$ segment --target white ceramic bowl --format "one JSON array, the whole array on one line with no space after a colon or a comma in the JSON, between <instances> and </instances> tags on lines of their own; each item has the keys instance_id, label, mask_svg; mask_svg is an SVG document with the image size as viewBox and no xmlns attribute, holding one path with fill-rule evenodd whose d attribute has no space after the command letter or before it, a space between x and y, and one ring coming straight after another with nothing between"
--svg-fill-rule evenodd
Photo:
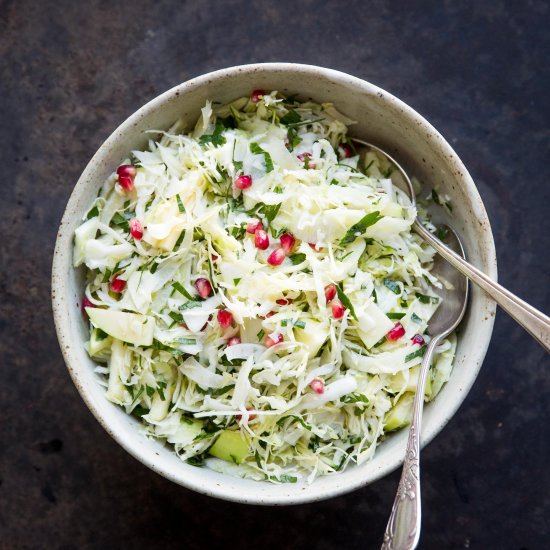
<instances>
[{"instance_id":1,"label":"white ceramic bowl","mask_svg":"<svg viewBox=\"0 0 550 550\"><path fill-rule=\"evenodd\" d=\"M207 99L226 102L248 94L254 89L276 90L321 102L331 101L342 112L359 123L351 128L352 135L374 142L392 152L421 180L449 194L455 207L450 222L462 237L470 261L495 279L497 274L494 244L489 222L481 198L465 167L447 142L423 117L398 99L378 87L347 74L319 67L284 63L270 63L234 67L206 74L175 87L149 102L119 126L95 154L74 188L60 226L53 261L52 292L55 323L62 352L72 378L84 401L109 434L132 455L156 472L188 488L215 497L247 503L284 505L319 500L347 492L372 482L395 469L402 461L407 431L396 432L379 446L373 460L359 467L351 467L342 473L317 479L313 484L273 484L235 478L184 463L168 448L147 439L139 432L137 421L106 400L83 344L87 339L87 322L80 310L84 284L83 272L72 269L73 233L106 177L120 164L130 150L146 146L146 129L166 129L179 117L186 119L191 128ZM423 425L423 442L428 442L442 429L461 404L474 381L485 355L492 332L495 306L481 291L473 287L469 309L461 327L456 359L451 377L434 402L426 406Z\"/></svg>"}]
</instances>

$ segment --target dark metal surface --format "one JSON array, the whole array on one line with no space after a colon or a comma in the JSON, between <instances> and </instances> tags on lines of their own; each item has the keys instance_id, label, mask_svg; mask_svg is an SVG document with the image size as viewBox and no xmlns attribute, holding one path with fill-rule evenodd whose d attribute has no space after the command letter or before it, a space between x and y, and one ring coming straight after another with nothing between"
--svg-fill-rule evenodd
<instances>
[{"instance_id":1,"label":"dark metal surface","mask_svg":"<svg viewBox=\"0 0 550 550\"><path fill-rule=\"evenodd\" d=\"M332 67L365 78L397 95L428 118L452 144L473 176L488 209L496 240L501 283L538 308L550 312L549 63L549 4L543 1L451 2L406 1L346 2L142 1L0 1L0 141L1 148L0 257L0 548L293 548L376 548L380 542L397 484L398 472L360 491L322 503L288 508L256 508L216 501L184 490L151 472L119 448L93 419L70 381L55 339L49 297L51 257L58 223L74 182L98 146L122 120L155 95L186 79L217 68L255 61L297 61ZM479 379L455 418L423 453L424 517L421 548L541 549L550 547L549 459L550 379L548 357L514 321L498 315L493 340Z\"/></svg>"}]
</instances>

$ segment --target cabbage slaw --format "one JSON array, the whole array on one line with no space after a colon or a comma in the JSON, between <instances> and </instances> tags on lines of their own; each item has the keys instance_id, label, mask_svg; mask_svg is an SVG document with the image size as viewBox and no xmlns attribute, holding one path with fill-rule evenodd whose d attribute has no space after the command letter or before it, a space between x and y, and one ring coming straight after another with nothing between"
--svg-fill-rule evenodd
<instances>
[{"instance_id":1,"label":"cabbage slaw","mask_svg":"<svg viewBox=\"0 0 550 550\"><path fill-rule=\"evenodd\" d=\"M115 173L107 179L75 235L74 266L87 266L86 311L90 318L90 338L86 348L95 362L108 399L141 419L145 434L170 444L183 460L240 476L275 482L293 482L343 471L350 462L360 464L371 458L384 434L407 424L422 354L430 338L425 328L440 302L431 290L442 285L430 272L434 251L410 230L417 213L406 195L391 184L388 161L372 152L359 156L346 134L350 121L329 103L300 102L273 92L219 106L207 102L193 131L186 134L180 121L167 132L154 132L147 151L133 151L126 164L133 168L131 185ZM428 380L426 400L434 398L450 375L457 340L453 334L438 346ZM268 261L286 234L293 237L278 266ZM261 223L269 241L267 248L258 248L250 227ZM241 190L234 184L243 175L250 176L252 185ZM337 296L327 303L326 287L335 286ZM337 319L331 304L342 304L343 316ZM228 326L220 322L221 310L231 314ZM197 282L206 280L211 287L205 291ZM133 230L136 220L143 235Z\"/></svg>"}]
</instances>

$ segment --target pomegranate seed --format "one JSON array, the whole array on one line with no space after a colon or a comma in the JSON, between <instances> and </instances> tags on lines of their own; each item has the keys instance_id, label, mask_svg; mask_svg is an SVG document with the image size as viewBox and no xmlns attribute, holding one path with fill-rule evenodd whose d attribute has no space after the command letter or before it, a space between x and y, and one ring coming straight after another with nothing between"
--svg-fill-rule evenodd
<instances>
[{"instance_id":1,"label":"pomegranate seed","mask_svg":"<svg viewBox=\"0 0 550 550\"><path fill-rule=\"evenodd\" d=\"M266 336L265 341L265 346L269 348L283 341L283 336L282 334L278 334L274 337L270 336Z\"/></svg>"},{"instance_id":2,"label":"pomegranate seed","mask_svg":"<svg viewBox=\"0 0 550 550\"><path fill-rule=\"evenodd\" d=\"M252 177L249 175L241 175L235 179L234 184L237 189L241 189L242 190L251 187L252 183Z\"/></svg>"},{"instance_id":3,"label":"pomegranate seed","mask_svg":"<svg viewBox=\"0 0 550 550\"><path fill-rule=\"evenodd\" d=\"M261 229L258 229L255 233L255 246L259 249L264 250L268 248L269 246L269 238L265 230Z\"/></svg>"},{"instance_id":4,"label":"pomegranate seed","mask_svg":"<svg viewBox=\"0 0 550 550\"><path fill-rule=\"evenodd\" d=\"M411 339L411 340L413 344L417 344L421 346L425 344L425 341L422 335L418 334L415 334Z\"/></svg>"},{"instance_id":5,"label":"pomegranate seed","mask_svg":"<svg viewBox=\"0 0 550 550\"><path fill-rule=\"evenodd\" d=\"M325 296L327 303L332 301L335 297L337 293L337 289L335 284L330 284L325 287Z\"/></svg>"},{"instance_id":6,"label":"pomegranate seed","mask_svg":"<svg viewBox=\"0 0 550 550\"><path fill-rule=\"evenodd\" d=\"M257 103L262 99L265 94L265 91L260 89L257 89L253 91L251 95L251 100L253 103Z\"/></svg>"},{"instance_id":7,"label":"pomegranate seed","mask_svg":"<svg viewBox=\"0 0 550 550\"><path fill-rule=\"evenodd\" d=\"M281 248L277 248L268 256L267 261L270 265L275 266L282 264L285 258L285 251Z\"/></svg>"},{"instance_id":8,"label":"pomegranate seed","mask_svg":"<svg viewBox=\"0 0 550 550\"><path fill-rule=\"evenodd\" d=\"M309 169L310 168L312 169L316 167L315 163L310 161L311 157L312 157L311 153L307 152L306 153L302 153L298 155L297 156L298 159L304 163L304 167Z\"/></svg>"},{"instance_id":9,"label":"pomegranate seed","mask_svg":"<svg viewBox=\"0 0 550 550\"><path fill-rule=\"evenodd\" d=\"M254 420L257 416L256 414L249 414L248 417L248 421L250 421ZM242 419L242 415L241 414L237 414L239 415L236 415L237 420L239 421ZM254 410L253 408L249 407L247 407L246 410L249 411Z\"/></svg>"},{"instance_id":10,"label":"pomegranate seed","mask_svg":"<svg viewBox=\"0 0 550 550\"><path fill-rule=\"evenodd\" d=\"M337 319L341 319L344 315L345 308L341 301L338 299L333 299L331 305L332 313L334 318Z\"/></svg>"},{"instance_id":11,"label":"pomegranate seed","mask_svg":"<svg viewBox=\"0 0 550 550\"><path fill-rule=\"evenodd\" d=\"M195 287L200 297L204 299L208 298L212 292L212 288L211 284L209 280L205 278L200 278L195 281Z\"/></svg>"},{"instance_id":12,"label":"pomegranate seed","mask_svg":"<svg viewBox=\"0 0 550 550\"><path fill-rule=\"evenodd\" d=\"M90 307L97 307L86 297L88 296L84 296L82 302L82 306L81 304L82 311L85 311L85 308Z\"/></svg>"},{"instance_id":13,"label":"pomegranate seed","mask_svg":"<svg viewBox=\"0 0 550 550\"><path fill-rule=\"evenodd\" d=\"M351 148L348 144L342 144L339 149L341 153L341 155L345 158L349 158L353 156L353 152Z\"/></svg>"},{"instance_id":14,"label":"pomegranate seed","mask_svg":"<svg viewBox=\"0 0 550 550\"><path fill-rule=\"evenodd\" d=\"M127 176L119 176L118 178L118 182L121 187L126 190L129 191L133 189L134 181L133 179Z\"/></svg>"},{"instance_id":15,"label":"pomegranate seed","mask_svg":"<svg viewBox=\"0 0 550 550\"><path fill-rule=\"evenodd\" d=\"M318 394L321 395L323 394L325 390L325 386L324 381L318 378L316 378L311 381L310 386L313 391Z\"/></svg>"},{"instance_id":16,"label":"pomegranate seed","mask_svg":"<svg viewBox=\"0 0 550 550\"><path fill-rule=\"evenodd\" d=\"M263 229L263 225L261 221L260 220L256 220L256 221L248 223L246 229L247 233L252 234L254 234L257 230L262 229Z\"/></svg>"},{"instance_id":17,"label":"pomegranate seed","mask_svg":"<svg viewBox=\"0 0 550 550\"><path fill-rule=\"evenodd\" d=\"M133 165L122 165L117 168L116 172L119 177L128 177L133 179L136 175L137 171L135 166Z\"/></svg>"},{"instance_id":18,"label":"pomegranate seed","mask_svg":"<svg viewBox=\"0 0 550 550\"><path fill-rule=\"evenodd\" d=\"M217 319L219 324L223 329L228 328L231 324L233 320L233 316L231 312L225 309L221 310L219 310L217 314Z\"/></svg>"},{"instance_id":19,"label":"pomegranate seed","mask_svg":"<svg viewBox=\"0 0 550 550\"><path fill-rule=\"evenodd\" d=\"M187 330L188 330L188 328L187 324L183 322L184 323L178 323L178 325Z\"/></svg>"},{"instance_id":20,"label":"pomegranate seed","mask_svg":"<svg viewBox=\"0 0 550 550\"><path fill-rule=\"evenodd\" d=\"M110 290L116 293L120 293L125 289L127 282L119 277L115 277L111 280L110 285Z\"/></svg>"},{"instance_id":21,"label":"pomegranate seed","mask_svg":"<svg viewBox=\"0 0 550 550\"><path fill-rule=\"evenodd\" d=\"M227 346L232 346L236 345L241 344L241 338L237 336L233 336L235 337L230 338L227 343Z\"/></svg>"},{"instance_id":22,"label":"pomegranate seed","mask_svg":"<svg viewBox=\"0 0 550 550\"><path fill-rule=\"evenodd\" d=\"M389 331L386 336L387 340L391 341L395 341L399 339L405 334L405 330L401 323L397 322L394 326L394 328Z\"/></svg>"},{"instance_id":23,"label":"pomegranate seed","mask_svg":"<svg viewBox=\"0 0 550 550\"><path fill-rule=\"evenodd\" d=\"M275 316L275 312L273 311L271 311L267 313L265 317L265 318L269 318L273 316L274 314Z\"/></svg>"},{"instance_id":24,"label":"pomegranate seed","mask_svg":"<svg viewBox=\"0 0 550 550\"><path fill-rule=\"evenodd\" d=\"M279 299L275 302L279 305L283 305L281 306L287 305L293 302L289 299Z\"/></svg>"},{"instance_id":25,"label":"pomegranate seed","mask_svg":"<svg viewBox=\"0 0 550 550\"><path fill-rule=\"evenodd\" d=\"M213 263L214 263L218 260L218 256L214 254L212 254L211 258Z\"/></svg>"},{"instance_id":26,"label":"pomegranate seed","mask_svg":"<svg viewBox=\"0 0 550 550\"><path fill-rule=\"evenodd\" d=\"M295 237L291 234L290 233L286 233L282 235L281 234L280 240L281 246L287 255L291 250L292 250L295 245L296 241Z\"/></svg>"},{"instance_id":27,"label":"pomegranate seed","mask_svg":"<svg viewBox=\"0 0 550 550\"><path fill-rule=\"evenodd\" d=\"M130 220L129 225L130 229L130 233L134 239L139 240L143 237L143 230L140 221L136 218L134 218Z\"/></svg>"}]
</instances>

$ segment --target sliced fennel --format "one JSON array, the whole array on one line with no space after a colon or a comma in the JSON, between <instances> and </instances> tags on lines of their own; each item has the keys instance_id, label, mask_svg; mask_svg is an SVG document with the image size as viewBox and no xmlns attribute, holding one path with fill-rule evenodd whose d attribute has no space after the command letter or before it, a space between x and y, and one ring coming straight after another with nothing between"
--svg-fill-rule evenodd
<instances>
[{"instance_id":1,"label":"sliced fennel","mask_svg":"<svg viewBox=\"0 0 550 550\"><path fill-rule=\"evenodd\" d=\"M390 183L386 161L371 152L360 158L347 137L347 126L353 123L330 104L301 103L271 91L257 103L245 97L218 107L207 101L195 128L185 134L179 121L144 151L133 151L127 162L131 184L114 174L107 179L75 235L74 265L87 267L86 312L91 323L87 350L93 360L107 365L96 370L105 374L106 397L140 419L147 435L169 443L183 460L236 475L279 483L307 480L341 471L349 465L370 459L383 435L408 423L424 345L429 342L426 326L439 305L432 288L442 285L430 272L434 251L410 230L417 213L406 196ZM432 400L450 376L457 341L453 334L437 348L424 398ZM253 232L260 222L266 236ZM389 337L398 322L398 339Z\"/></svg>"}]
</instances>

